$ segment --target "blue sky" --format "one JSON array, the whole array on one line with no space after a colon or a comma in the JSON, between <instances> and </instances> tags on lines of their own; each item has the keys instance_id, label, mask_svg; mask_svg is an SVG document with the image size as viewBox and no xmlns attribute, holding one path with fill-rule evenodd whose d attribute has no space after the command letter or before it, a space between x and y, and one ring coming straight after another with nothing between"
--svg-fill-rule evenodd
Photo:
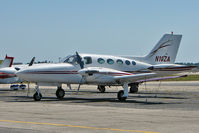
<instances>
[{"instance_id":1,"label":"blue sky","mask_svg":"<svg viewBox=\"0 0 199 133\"><path fill-rule=\"evenodd\" d=\"M116 55L131 55L142 56L147 54L162 36L163 34L173 32L177 34L182 34L183 36L176 61L179 62L199 62L199 13L199 0L180 1L182 0L97 0L0 0L0 54L1 60L7 54L10 56L14 56L16 62L29 62L33 56L36 56L36 60L47 60L58 61L58 57L63 57L76 52L85 53L109 54Z\"/></svg>"}]
</instances>

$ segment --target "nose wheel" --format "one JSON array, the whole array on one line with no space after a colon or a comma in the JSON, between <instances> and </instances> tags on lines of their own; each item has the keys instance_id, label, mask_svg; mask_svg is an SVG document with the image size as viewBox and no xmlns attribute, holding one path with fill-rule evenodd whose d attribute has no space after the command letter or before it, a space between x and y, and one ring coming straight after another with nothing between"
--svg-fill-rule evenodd
<instances>
[{"instance_id":1,"label":"nose wheel","mask_svg":"<svg viewBox=\"0 0 199 133\"><path fill-rule=\"evenodd\" d=\"M33 95L34 100L36 101L40 101L42 97L42 94L37 92Z\"/></svg>"},{"instance_id":2,"label":"nose wheel","mask_svg":"<svg viewBox=\"0 0 199 133\"><path fill-rule=\"evenodd\" d=\"M39 85L36 85L35 90L36 92L33 96L34 100L36 101L40 101L42 97L42 93L41 95L39 88Z\"/></svg>"},{"instance_id":3,"label":"nose wheel","mask_svg":"<svg viewBox=\"0 0 199 133\"><path fill-rule=\"evenodd\" d=\"M63 99L65 95L65 91L60 87L59 86L56 92L56 95L58 99Z\"/></svg>"}]
</instances>

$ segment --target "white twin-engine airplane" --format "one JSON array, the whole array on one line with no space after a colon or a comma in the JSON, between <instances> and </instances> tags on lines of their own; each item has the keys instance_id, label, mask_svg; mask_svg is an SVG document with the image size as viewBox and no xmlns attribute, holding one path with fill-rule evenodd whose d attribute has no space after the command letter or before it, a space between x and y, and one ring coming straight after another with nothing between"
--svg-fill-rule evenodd
<instances>
[{"instance_id":1,"label":"white twin-engine airplane","mask_svg":"<svg viewBox=\"0 0 199 133\"><path fill-rule=\"evenodd\" d=\"M186 70L191 70L194 66L187 66L174 64L177 53L182 36L183 35L165 34L157 44L146 57L141 57L119 56L104 55L90 54L78 54L76 51L76 54L64 58L63 63L53 64L43 64L38 66L34 65L26 68L16 73L19 77L27 81L33 82L37 83L35 88L36 92L33 96L34 100L38 101L41 100L42 96L39 90L39 85L55 84L58 88L56 92L57 99L62 99L65 95L65 91L61 88L62 84L67 84L70 88L70 84L79 84L78 91L81 84L88 84L97 85L99 90L103 92L105 91L105 86L123 86L123 89L118 92L117 96L120 101L125 101L128 96L128 88L130 85L130 92L137 92L139 83L149 81L180 77L181 76L176 76L164 77L172 74L179 73Z\"/></svg>"}]
</instances>

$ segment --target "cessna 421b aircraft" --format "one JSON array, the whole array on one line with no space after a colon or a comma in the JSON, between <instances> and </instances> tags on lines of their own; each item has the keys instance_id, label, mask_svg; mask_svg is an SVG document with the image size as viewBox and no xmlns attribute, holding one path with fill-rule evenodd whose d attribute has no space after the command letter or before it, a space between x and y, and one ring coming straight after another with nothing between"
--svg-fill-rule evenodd
<instances>
[{"instance_id":1,"label":"cessna 421b aircraft","mask_svg":"<svg viewBox=\"0 0 199 133\"><path fill-rule=\"evenodd\" d=\"M177 53L182 36L183 35L165 34L147 56L143 57L117 56L106 55L86 54L78 54L76 51L76 54L66 57L63 61L63 63L53 64L45 64L37 66L35 65L26 68L17 72L17 76L27 81L35 82L36 86L35 88L36 92L33 96L34 100L38 101L41 100L42 96L39 89L39 85L55 84L58 88L56 92L57 99L61 99L65 96L65 92L61 86L63 84L79 84L78 91L81 84L90 84L97 85L99 90L104 91L106 86L123 86L123 89L118 92L117 96L120 101L125 101L128 96L128 87L130 86L130 91L138 91L138 84L142 82L149 81L165 79L166 76L184 71L189 70L193 68L193 66L187 66L174 64ZM177 76L166 77L167 78L173 78Z\"/></svg>"}]
</instances>

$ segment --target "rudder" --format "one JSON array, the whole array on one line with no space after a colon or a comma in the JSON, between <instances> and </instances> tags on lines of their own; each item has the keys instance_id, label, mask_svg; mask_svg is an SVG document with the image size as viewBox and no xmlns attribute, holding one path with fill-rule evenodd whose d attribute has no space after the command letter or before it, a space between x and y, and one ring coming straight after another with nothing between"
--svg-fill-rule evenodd
<instances>
[{"instance_id":1,"label":"rudder","mask_svg":"<svg viewBox=\"0 0 199 133\"><path fill-rule=\"evenodd\" d=\"M9 57L6 55L5 59L3 61L0 65L0 68L9 67L11 67L13 63L14 57Z\"/></svg>"},{"instance_id":2,"label":"rudder","mask_svg":"<svg viewBox=\"0 0 199 133\"><path fill-rule=\"evenodd\" d=\"M179 47L181 41L182 35L165 34L150 52L147 56L144 57L145 62L152 64L152 65L157 64L173 64L175 61Z\"/></svg>"}]
</instances>

